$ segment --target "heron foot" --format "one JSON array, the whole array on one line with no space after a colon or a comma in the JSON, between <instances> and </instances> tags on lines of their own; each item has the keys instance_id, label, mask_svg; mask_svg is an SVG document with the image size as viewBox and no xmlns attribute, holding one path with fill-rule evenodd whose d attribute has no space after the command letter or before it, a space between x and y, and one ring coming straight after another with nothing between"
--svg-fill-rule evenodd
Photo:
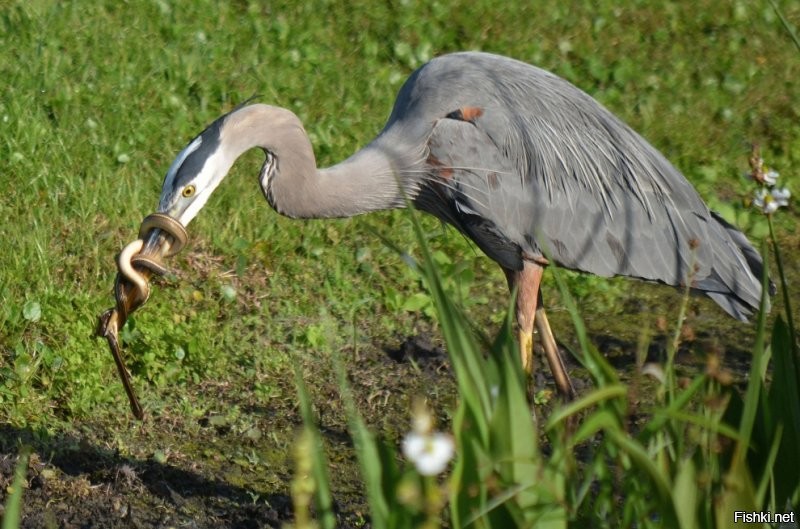
<instances>
[{"instance_id":1,"label":"heron foot","mask_svg":"<svg viewBox=\"0 0 800 529\"><path fill-rule=\"evenodd\" d=\"M526 375L526 378L529 378L533 371L533 333L524 330L520 330L518 335L521 361L521 365Z\"/></svg>"}]
</instances>

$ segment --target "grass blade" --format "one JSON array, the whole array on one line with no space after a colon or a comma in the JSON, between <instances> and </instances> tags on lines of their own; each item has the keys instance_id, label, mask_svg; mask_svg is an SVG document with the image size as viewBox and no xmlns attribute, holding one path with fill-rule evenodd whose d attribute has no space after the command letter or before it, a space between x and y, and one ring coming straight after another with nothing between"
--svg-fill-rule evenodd
<instances>
[{"instance_id":1,"label":"grass blade","mask_svg":"<svg viewBox=\"0 0 800 529\"><path fill-rule=\"evenodd\" d=\"M307 388L303 379L300 367L295 359L294 364L295 379L299 400L301 414L306 432L309 438L312 475L314 482L314 501L318 521L322 529L334 529L336 521L333 511L333 500L330 487L330 481L327 469L327 462L325 457L321 438L313 415L311 403Z\"/></svg>"},{"instance_id":2,"label":"grass blade","mask_svg":"<svg viewBox=\"0 0 800 529\"><path fill-rule=\"evenodd\" d=\"M800 444L800 403L796 397L798 383L793 375L792 364L792 357L789 328L779 315L773 327L772 346L774 362L772 384L769 390L768 402L769 410L776 428L783 427L782 438L777 458L780 463L774 470L776 494L778 502L782 503L785 498L797 495L800 490L800 482L796 469L800 467L800 453L797 448ZM777 432L770 432L770 437L775 436Z\"/></svg>"},{"instance_id":3,"label":"grass blade","mask_svg":"<svg viewBox=\"0 0 800 529\"><path fill-rule=\"evenodd\" d=\"M627 388L619 384L614 384L597 389L575 401L569 403L553 411L546 426L546 430L551 431L558 424L563 422L569 418L592 406L611 399L618 398L624 398L627 394Z\"/></svg>"},{"instance_id":4,"label":"grass blade","mask_svg":"<svg viewBox=\"0 0 800 529\"><path fill-rule=\"evenodd\" d=\"M614 428L605 430L620 449L624 451L631 459L636 467L643 472L650 478L663 502L671 502L671 490L669 479L655 463L650 455L646 452L642 446L627 436L623 431Z\"/></svg>"},{"instance_id":5,"label":"grass blade","mask_svg":"<svg viewBox=\"0 0 800 529\"><path fill-rule=\"evenodd\" d=\"M698 527L697 522L697 513L699 490L698 492L697 475L696 469L692 459L687 459L680 462L680 467L675 480L672 491L676 513L681 529L694 529Z\"/></svg>"},{"instance_id":6,"label":"grass blade","mask_svg":"<svg viewBox=\"0 0 800 529\"><path fill-rule=\"evenodd\" d=\"M723 478L723 482L731 485L724 487L714 502L716 529L730 529L732 514L737 511L753 512L757 510L757 505L755 499L755 491L750 473L744 461L735 457L729 470Z\"/></svg>"},{"instance_id":7,"label":"grass blade","mask_svg":"<svg viewBox=\"0 0 800 529\"><path fill-rule=\"evenodd\" d=\"M740 432L731 427L712 418L705 417L683 411L671 407L663 410L655 410L656 415L664 415L672 419L675 419L684 423L696 425L709 432L723 435L733 440L737 441L741 441Z\"/></svg>"},{"instance_id":8,"label":"grass blade","mask_svg":"<svg viewBox=\"0 0 800 529\"><path fill-rule=\"evenodd\" d=\"M779 18L784 28L789 35L790 38L800 52L800 39L794 29L790 24L784 15L782 11L778 6L774 0L769 0L769 2L773 8L773 9Z\"/></svg>"},{"instance_id":9,"label":"grass blade","mask_svg":"<svg viewBox=\"0 0 800 529\"><path fill-rule=\"evenodd\" d=\"M13 482L11 486L11 491L6 500L2 529L17 529L20 525L22 505L22 492L26 478L30 449L24 446L20 453L18 461L15 469Z\"/></svg>"},{"instance_id":10,"label":"grass blade","mask_svg":"<svg viewBox=\"0 0 800 529\"><path fill-rule=\"evenodd\" d=\"M707 380L707 375L702 375L695 378L687 388L669 403L668 407L661 410L666 413L655 414L642 431L639 437L645 439L654 435L661 431L670 417L669 413L676 412L685 408L697 392L702 389Z\"/></svg>"},{"instance_id":11,"label":"grass blade","mask_svg":"<svg viewBox=\"0 0 800 529\"><path fill-rule=\"evenodd\" d=\"M765 468L762 474L761 482L756 491L757 505L764 505L764 501L767 489L772 480L774 466L783 438L783 425L779 424L776 429L774 438L767 457Z\"/></svg>"},{"instance_id":12,"label":"grass blade","mask_svg":"<svg viewBox=\"0 0 800 529\"><path fill-rule=\"evenodd\" d=\"M743 462L748 450L759 405L760 395L763 385L762 370L765 351L766 319L769 286L767 248L762 244L762 254L764 262L764 271L762 275L762 294L757 321L757 327L755 343L753 349L753 357L749 374L749 381L744 399L744 406L739 427L739 440L734 457Z\"/></svg>"}]
</instances>

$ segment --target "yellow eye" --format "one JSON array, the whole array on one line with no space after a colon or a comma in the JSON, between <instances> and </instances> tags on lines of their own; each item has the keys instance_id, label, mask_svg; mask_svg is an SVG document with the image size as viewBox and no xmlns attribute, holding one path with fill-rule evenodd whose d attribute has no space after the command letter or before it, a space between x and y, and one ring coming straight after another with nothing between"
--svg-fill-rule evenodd
<instances>
[{"instance_id":1,"label":"yellow eye","mask_svg":"<svg viewBox=\"0 0 800 529\"><path fill-rule=\"evenodd\" d=\"M182 196L187 198L193 196L195 192L195 186L193 185L187 185L182 191Z\"/></svg>"}]
</instances>

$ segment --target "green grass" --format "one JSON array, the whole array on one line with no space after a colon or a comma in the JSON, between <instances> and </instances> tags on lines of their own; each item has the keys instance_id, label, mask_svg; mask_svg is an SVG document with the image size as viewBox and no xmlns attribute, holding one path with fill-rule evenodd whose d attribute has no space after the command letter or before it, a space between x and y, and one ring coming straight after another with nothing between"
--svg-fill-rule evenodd
<instances>
[{"instance_id":1,"label":"green grass","mask_svg":"<svg viewBox=\"0 0 800 529\"><path fill-rule=\"evenodd\" d=\"M102 3L11 2L0 11L4 95L0 103L2 179L1 226L6 250L0 256L0 345L9 382L1 394L9 420L20 423L84 415L117 400L112 367L103 348L89 338L96 313L109 302L114 253L135 235L139 220L154 209L162 176L175 153L202 127L237 102L258 93L262 100L292 108L306 122L321 164L334 163L368 141L381 128L402 79L431 55L459 49L481 49L508 54L549 68L589 91L641 132L688 174L709 202L750 227L752 215L739 203L747 183L735 176L746 168L747 142L758 140L772 166L789 169L800 164L800 118L795 104L800 67L770 6L738 1L719 9L714 1L694 4L642 2L623 9L608 1L595 6L565 2L546 8L481 2L426 9L412 5L318 4ZM201 275L184 257L176 261L183 274L158 293L139 317L133 348L144 355L139 368L152 381L196 380L226 371L231 360L246 362L237 351L257 345L287 351L315 340L326 325L342 337L353 319L370 318L370 333L409 332L419 310L432 307L398 257L376 240L372 228L407 249L415 248L404 216L390 213L343 221L298 223L279 217L266 207L253 179L259 159L254 152L241 161L190 231L195 249L216 258ZM458 236L427 218L425 225L437 248L469 274L462 283L476 293L481 323L501 321L502 282L490 263ZM579 296L612 312L627 284L580 278L572 280ZM38 322L24 316L25 303L39 303L42 315ZM229 284L238 287L237 304L228 303L220 290ZM265 335L289 336L289 343L262 343ZM797 20L797 10L789 2L783 7L789 21ZM221 274L232 268L241 274L231 280ZM179 349L190 352L182 362L175 357ZM247 296L264 297L255 307Z\"/></svg>"},{"instance_id":2,"label":"green grass","mask_svg":"<svg viewBox=\"0 0 800 529\"><path fill-rule=\"evenodd\" d=\"M369 141L381 129L403 79L426 59L452 50L477 49L510 55L554 71L592 94L662 150L689 178L711 205L758 237L766 236L767 226L741 202L750 187L744 178L750 142L760 142L766 162L780 170L797 195L791 174L800 166L800 62L778 16L767 2L614 2L503 3L483 1L442 3L388 2L56 2L5 1L0 8L0 241L0 422L50 434L101 423L108 438L134 453L125 432L127 404L105 345L91 337L98 312L112 304L113 256L136 235L140 220L155 209L163 176L174 155L211 120L252 95L297 112L310 132L320 166L335 163ZM219 414L237 431L248 432L254 419L223 409L203 384L212 381L245 387L254 400L290 404L295 400L290 357L314 364L310 351L390 345L436 322L434 302L418 278L380 237L413 254L419 251L405 213L382 213L348 220L296 222L280 217L266 206L255 181L260 155L250 152L236 167L189 230L192 247L174 260L176 275L163 281L123 335L143 401L150 412L184 419ZM507 301L502 274L459 235L427 218L421 223L439 264L447 269L446 280L477 325L493 333L503 320ZM593 331L638 336L639 320L610 321L630 312L631 283L570 276L566 279ZM659 315L670 316L675 296L663 290L642 290L651 326ZM550 277L544 291L557 329L570 342L569 316ZM728 320L709 318L695 321L730 344L751 335ZM776 219L782 234L797 230L797 208ZM800 26L800 9L794 2L781 1L787 24ZM789 239L784 262L797 262L797 238ZM707 303L695 312L716 311ZM391 433L393 420L380 426Z\"/></svg>"}]
</instances>

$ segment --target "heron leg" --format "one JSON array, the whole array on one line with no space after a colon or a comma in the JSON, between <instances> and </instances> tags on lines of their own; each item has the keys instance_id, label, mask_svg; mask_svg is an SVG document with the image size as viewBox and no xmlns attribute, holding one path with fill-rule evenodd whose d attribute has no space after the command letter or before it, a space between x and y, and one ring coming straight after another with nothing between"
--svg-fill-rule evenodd
<instances>
[{"instance_id":1,"label":"heron leg","mask_svg":"<svg viewBox=\"0 0 800 529\"><path fill-rule=\"evenodd\" d=\"M523 269L519 271L504 270L510 291L517 290L515 313L517 323L521 362L522 367L527 374L531 375L534 371L533 354L533 329L535 324L540 336L548 364L553 376L560 395L567 400L573 400L576 394L565 365L561 357L544 308L540 287L544 269L540 264L526 260L523 265Z\"/></svg>"},{"instance_id":2,"label":"heron leg","mask_svg":"<svg viewBox=\"0 0 800 529\"><path fill-rule=\"evenodd\" d=\"M522 369L528 374L532 374L534 369L533 360L533 334L534 322L537 311L537 303L539 299L539 290L544 268L534 262L524 261L523 270L515 271L504 269L508 283L509 288L513 293L516 288L515 314L518 327L518 336Z\"/></svg>"},{"instance_id":3,"label":"heron leg","mask_svg":"<svg viewBox=\"0 0 800 529\"><path fill-rule=\"evenodd\" d=\"M548 363L560 395L566 400L573 400L576 395L575 391L563 360L559 352L545 312L540 290L538 296L538 307L535 314L535 323L541 339Z\"/></svg>"}]
</instances>

